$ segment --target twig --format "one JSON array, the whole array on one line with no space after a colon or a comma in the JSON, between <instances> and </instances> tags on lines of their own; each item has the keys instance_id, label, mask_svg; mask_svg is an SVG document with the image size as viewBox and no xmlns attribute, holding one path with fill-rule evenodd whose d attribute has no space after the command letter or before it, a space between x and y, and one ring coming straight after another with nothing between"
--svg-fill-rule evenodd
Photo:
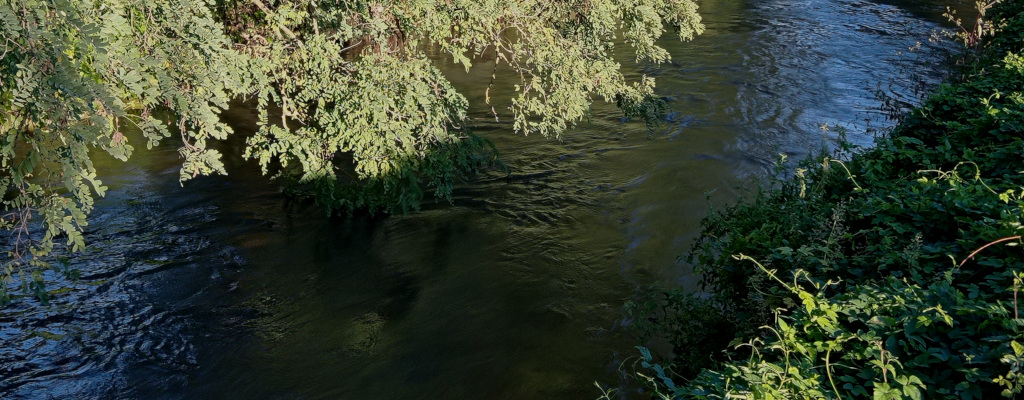
<instances>
[{"instance_id":1,"label":"twig","mask_svg":"<svg viewBox=\"0 0 1024 400\"><path fill-rule=\"evenodd\" d=\"M837 397L841 400L843 399L839 392L836 386L832 376L830 362L830 356L832 349L830 346L826 354L825 360L826 372L830 383Z\"/></svg>"},{"instance_id":2,"label":"twig","mask_svg":"<svg viewBox=\"0 0 1024 400\"><path fill-rule=\"evenodd\" d=\"M273 13L261 0L252 0L255 5L259 8L265 13L266 13L268 17ZM297 40L297 37L290 29L283 25L278 27L287 34L289 38L294 39L292 40Z\"/></svg>"},{"instance_id":3,"label":"twig","mask_svg":"<svg viewBox=\"0 0 1024 400\"><path fill-rule=\"evenodd\" d=\"M976 255L983 250L993 245L1009 241L1022 239L1022 235L1016 235L1018 236L1005 237L988 243L975 250L963 260L962 260L958 266L958 268L962 267L965 263Z\"/></svg>"},{"instance_id":4,"label":"twig","mask_svg":"<svg viewBox=\"0 0 1024 400\"><path fill-rule=\"evenodd\" d=\"M362 40L360 40L355 43L340 50L339 49L339 53L345 52L361 44L362 42Z\"/></svg>"}]
</instances>

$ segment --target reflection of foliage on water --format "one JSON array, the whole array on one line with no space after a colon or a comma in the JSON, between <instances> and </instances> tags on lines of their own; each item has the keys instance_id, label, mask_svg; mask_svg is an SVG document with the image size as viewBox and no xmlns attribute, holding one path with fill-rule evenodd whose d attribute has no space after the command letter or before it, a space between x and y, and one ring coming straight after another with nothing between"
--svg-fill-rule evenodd
<instances>
[{"instance_id":1,"label":"reflection of foliage on water","mask_svg":"<svg viewBox=\"0 0 1024 400\"><path fill-rule=\"evenodd\" d=\"M352 354L370 354L378 350L379 336L386 322L383 317L376 313L371 312L352 320L352 325L348 332L348 344L345 349L346 352Z\"/></svg>"},{"instance_id":2,"label":"reflection of foliage on water","mask_svg":"<svg viewBox=\"0 0 1024 400\"><path fill-rule=\"evenodd\" d=\"M305 335L298 330L301 325L294 320L295 316L302 315L300 302L294 299L283 297L265 291L257 294L247 301L236 307L242 325L259 337L269 346L304 339L296 335ZM319 341L329 343L328 347L332 349L325 354L331 357L348 357L372 354L378 351L382 333L386 322L385 318L376 312L369 312L360 316L349 319L347 323L334 326Z\"/></svg>"},{"instance_id":3,"label":"reflection of foliage on water","mask_svg":"<svg viewBox=\"0 0 1024 400\"><path fill-rule=\"evenodd\" d=\"M298 303L293 300L283 299L268 292L260 292L247 301L238 306L239 310L244 310L246 314L254 314L254 316L243 321L242 325L253 331L256 335L269 342L275 342L286 338L295 327L283 319L298 307Z\"/></svg>"}]
</instances>

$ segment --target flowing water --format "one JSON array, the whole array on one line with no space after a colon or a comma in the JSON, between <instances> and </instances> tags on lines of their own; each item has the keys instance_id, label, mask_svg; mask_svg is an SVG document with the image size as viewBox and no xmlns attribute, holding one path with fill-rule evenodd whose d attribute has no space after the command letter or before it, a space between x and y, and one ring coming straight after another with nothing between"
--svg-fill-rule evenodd
<instances>
[{"instance_id":1,"label":"flowing water","mask_svg":"<svg viewBox=\"0 0 1024 400\"><path fill-rule=\"evenodd\" d=\"M513 135L508 121L477 110L476 131L497 143L512 174L485 174L457 188L454 202L428 203L421 212L405 216L328 218L317 207L291 202L250 163L239 160L242 140L225 143L230 176L197 179L181 188L177 182L178 159L173 144L138 153L130 163L103 161L103 175L111 189L92 217L87 237L91 249L71 259L81 278L67 283L49 307L24 298L0 312L0 399L463 399L587 399L599 396L594 381L613 387L623 383L620 364L635 354L620 306L639 289L653 284L695 286L696 279L677 257L686 251L711 203L734 201L748 177L764 175L780 152L795 158L835 145L837 126L846 127L854 144L870 145L874 133L891 125L877 91L911 102L922 85L935 82L944 45L928 43L928 36L943 23L944 2L899 0L703 0L700 7L708 31L691 43L663 40L675 60L665 65L635 65L625 52L620 58L631 76L653 75L674 111L651 133L638 123L626 123L612 106L597 104L590 120L557 140ZM450 78L477 104L490 75L488 67L466 73L440 59ZM254 129L252 111L239 105L225 116L242 136ZM512 93L499 81L492 98Z\"/></svg>"}]
</instances>

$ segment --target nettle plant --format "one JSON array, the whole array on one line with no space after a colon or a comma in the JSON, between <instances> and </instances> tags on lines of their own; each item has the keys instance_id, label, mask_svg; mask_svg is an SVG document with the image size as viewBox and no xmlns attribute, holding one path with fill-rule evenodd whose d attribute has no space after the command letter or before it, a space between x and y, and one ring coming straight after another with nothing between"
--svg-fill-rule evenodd
<instances>
[{"instance_id":1,"label":"nettle plant","mask_svg":"<svg viewBox=\"0 0 1024 400\"><path fill-rule=\"evenodd\" d=\"M633 307L638 327L670 341L675 349L709 342L694 325L715 327L713 335L733 337L733 344L700 360L678 350L666 357L642 352L641 379L666 398L966 398L1016 397L1022 390L1021 361L1024 354L1020 300L1024 222L1024 134L1024 64L1020 55L1024 49L1024 2L1002 2L985 13L996 36L986 36L956 80L939 88L873 148L839 159L824 157L803 161L792 178L775 181L745 201L709 215L689 258L701 273L708 297L673 292ZM666 315L664 310L695 310L695 322L688 324L687 315ZM666 327L684 326L685 336L665 335Z\"/></svg>"}]
</instances>

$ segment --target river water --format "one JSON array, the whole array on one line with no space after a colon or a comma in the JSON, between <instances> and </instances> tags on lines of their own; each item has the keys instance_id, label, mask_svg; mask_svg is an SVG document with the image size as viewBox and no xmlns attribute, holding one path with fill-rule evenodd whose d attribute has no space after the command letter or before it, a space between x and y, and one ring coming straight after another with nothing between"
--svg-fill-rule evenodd
<instances>
[{"instance_id":1,"label":"river water","mask_svg":"<svg viewBox=\"0 0 1024 400\"><path fill-rule=\"evenodd\" d=\"M457 188L453 204L428 202L421 212L405 216L328 218L314 206L289 201L249 163L240 160L241 140L224 143L230 176L197 179L181 188L177 182L178 159L173 144L138 153L128 164L102 159L103 178L111 188L92 217L87 237L91 249L71 260L82 276L72 283L51 274L52 288L63 288L48 307L24 298L0 312L0 399L465 399L591 399L600 395L594 384L622 386L621 362L635 354L620 306L639 289L653 284L694 286L696 279L677 257L686 251L710 205L732 202L750 177L763 176L780 152L796 158L835 144L837 126L845 126L853 143L869 146L874 133L891 125L875 92L882 91L911 103L921 86L935 82L944 46L928 42L929 34L942 26L945 2L890 0L703 0L700 9L708 31L691 43L663 40L675 60L665 65L635 65L625 52L620 57L631 76L653 75L674 111L651 133L638 123L624 123L613 106L596 104L591 119L558 140L513 135L508 118L497 121L483 109L476 110L476 132L496 142L512 174L486 173ZM491 70L483 68L466 73L442 60L438 61L472 102L480 103ZM241 136L254 129L252 111L239 105L225 115ZM492 98L511 93L499 80Z\"/></svg>"}]
</instances>

